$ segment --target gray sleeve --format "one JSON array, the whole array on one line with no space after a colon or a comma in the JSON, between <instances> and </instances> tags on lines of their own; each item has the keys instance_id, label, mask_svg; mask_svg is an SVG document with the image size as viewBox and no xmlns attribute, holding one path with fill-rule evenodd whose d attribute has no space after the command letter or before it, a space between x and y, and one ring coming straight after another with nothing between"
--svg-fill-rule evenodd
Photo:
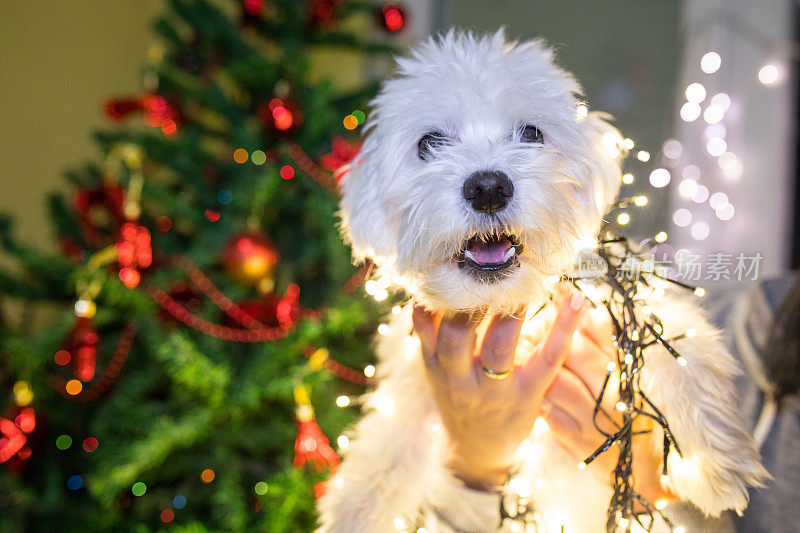
<instances>
[{"instance_id":1,"label":"gray sleeve","mask_svg":"<svg viewBox=\"0 0 800 533\"><path fill-rule=\"evenodd\" d=\"M712 518L705 516L701 510L691 503L686 501L680 501L669 505L661 511L663 515L669 519L675 528L682 527L684 528L685 533L731 533L736 531L734 525L732 518L731 513L726 511L718 517Z\"/></svg>"},{"instance_id":2,"label":"gray sleeve","mask_svg":"<svg viewBox=\"0 0 800 533\"><path fill-rule=\"evenodd\" d=\"M466 487L453 485L447 489L446 494L441 494L436 503L429 507L425 515L425 529L430 533L495 533L505 531L499 528L500 520L500 494L496 492L489 492L473 490Z\"/></svg>"}]
</instances>

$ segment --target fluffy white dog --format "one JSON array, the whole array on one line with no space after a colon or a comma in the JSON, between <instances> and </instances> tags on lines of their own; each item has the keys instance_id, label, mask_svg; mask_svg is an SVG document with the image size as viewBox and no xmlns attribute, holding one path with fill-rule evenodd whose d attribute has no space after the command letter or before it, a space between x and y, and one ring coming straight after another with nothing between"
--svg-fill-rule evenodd
<instances>
[{"instance_id":1,"label":"fluffy white dog","mask_svg":"<svg viewBox=\"0 0 800 533\"><path fill-rule=\"evenodd\" d=\"M604 211L617 194L621 177L615 130L599 114L578 112L580 88L572 76L555 65L550 51L541 42L507 43L502 31L484 37L452 32L430 40L398 62L399 70L375 98L362 151L343 182L342 226L358 260L370 259L427 307L509 313L525 303L535 310L548 294L548 280L572 269L580 239L596 234ZM364 396L365 415L353 430L345 458L320 503L321 532L393 532L415 522L428 506L458 506L458 482L444 466L445 440L411 322L411 306L405 306L378 344L377 388ZM670 459L668 486L712 516L726 509L742 510L747 504L747 485L758 484L765 474L756 449L734 403L732 381L738 367L697 305L669 292L649 304L664 322L666 338L695 328L697 335L674 344L689 363L685 369L655 347L648 349L641 385L666 417L685 457ZM547 432L535 431L528 440L514 490L530 493L537 510L555 531L603 531L611 489L577 465ZM523 340L530 335L533 325L523 328Z\"/></svg>"}]
</instances>

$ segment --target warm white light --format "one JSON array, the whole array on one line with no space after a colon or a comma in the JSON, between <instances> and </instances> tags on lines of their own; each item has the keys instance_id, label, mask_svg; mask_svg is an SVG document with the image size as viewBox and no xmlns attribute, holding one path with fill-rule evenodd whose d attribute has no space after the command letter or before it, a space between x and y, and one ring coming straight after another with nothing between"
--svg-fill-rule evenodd
<instances>
[{"instance_id":1,"label":"warm white light","mask_svg":"<svg viewBox=\"0 0 800 533\"><path fill-rule=\"evenodd\" d=\"M646 151L639 151L637 154L637 159L643 162L648 162L650 159L650 153Z\"/></svg>"},{"instance_id":2,"label":"warm white light","mask_svg":"<svg viewBox=\"0 0 800 533\"><path fill-rule=\"evenodd\" d=\"M622 146L627 150L630 150L634 148L635 144L633 140L629 138L625 138L622 142Z\"/></svg>"},{"instance_id":3,"label":"warm white light","mask_svg":"<svg viewBox=\"0 0 800 533\"><path fill-rule=\"evenodd\" d=\"M373 377L375 373L375 367L372 365L368 365L364 368L363 372L366 377Z\"/></svg>"},{"instance_id":4,"label":"warm white light","mask_svg":"<svg viewBox=\"0 0 800 533\"><path fill-rule=\"evenodd\" d=\"M704 129L703 136L706 141L710 140L710 139L715 137L726 138L727 130L724 124L718 123L709 125Z\"/></svg>"},{"instance_id":5,"label":"warm white light","mask_svg":"<svg viewBox=\"0 0 800 533\"><path fill-rule=\"evenodd\" d=\"M680 110L680 118L686 122L692 122L696 120L700 115L702 111L700 106L696 103L692 102L687 102L683 104Z\"/></svg>"},{"instance_id":6,"label":"warm white light","mask_svg":"<svg viewBox=\"0 0 800 533\"><path fill-rule=\"evenodd\" d=\"M724 170L732 170L736 168L738 162L738 158L734 153L730 152L726 152L719 157L718 161L718 165Z\"/></svg>"},{"instance_id":7,"label":"warm white light","mask_svg":"<svg viewBox=\"0 0 800 533\"><path fill-rule=\"evenodd\" d=\"M388 292L385 288L379 288L374 291L373 298L377 301L381 301L385 300L388 296Z\"/></svg>"},{"instance_id":8,"label":"warm white light","mask_svg":"<svg viewBox=\"0 0 800 533\"><path fill-rule=\"evenodd\" d=\"M669 503L667 499L660 499L655 501L655 508L658 510L663 510L668 504Z\"/></svg>"},{"instance_id":9,"label":"warm white light","mask_svg":"<svg viewBox=\"0 0 800 533\"><path fill-rule=\"evenodd\" d=\"M579 120L583 119L584 118L588 115L588 108L587 106L583 104L579 104L576 109L576 115Z\"/></svg>"},{"instance_id":10,"label":"warm white light","mask_svg":"<svg viewBox=\"0 0 800 533\"><path fill-rule=\"evenodd\" d=\"M630 522L629 523L629 519L622 517L624 518L620 518L618 522L619 526L624 529L628 529L627 528Z\"/></svg>"},{"instance_id":11,"label":"warm white light","mask_svg":"<svg viewBox=\"0 0 800 533\"><path fill-rule=\"evenodd\" d=\"M701 173L700 168L695 165L687 165L682 172L682 177L685 179L697 180L701 177Z\"/></svg>"},{"instance_id":12,"label":"warm white light","mask_svg":"<svg viewBox=\"0 0 800 533\"><path fill-rule=\"evenodd\" d=\"M86 317L91 307L91 301L84 299L78 299L74 305L74 314L79 317Z\"/></svg>"},{"instance_id":13,"label":"warm white light","mask_svg":"<svg viewBox=\"0 0 800 533\"><path fill-rule=\"evenodd\" d=\"M633 364L634 360L633 355L631 354L626 354L624 360L625 364L629 365Z\"/></svg>"},{"instance_id":14,"label":"warm white light","mask_svg":"<svg viewBox=\"0 0 800 533\"><path fill-rule=\"evenodd\" d=\"M534 433L538 435L545 433L549 430L549 426L545 419L541 417L537 417L535 421L533 429Z\"/></svg>"},{"instance_id":15,"label":"warm white light","mask_svg":"<svg viewBox=\"0 0 800 533\"><path fill-rule=\"evenodd\" d=\"M627 406L624 402L620 401L616 403L616 409L621 412L622 412L626 411L627 407Z\"/></svg>"},{"instance_id":16,"label":"warm white light","mask_svg":"<svg viewBox=\"0 0 800 533\"><path fill-rule=\"evenodd\" d=\"M711 98L710 103L723 109L723 111L727 111L731 104L731 100L729 96L725 93L717 93Z\"/></svg>"},{"instance_id":17,"label":"warm white light","mask_svg":"<svg viewBox=\"0 0 800 533\"><path fill-rule=\"evenodd\" d=\"M394 402L389 396L384 393L377 393L374 397L373 401L376 409L382 414L386 416L392 415L394 412Z\"/></svg>"},{"instance_id":18,"label":"warm white light","mask_svg":"<svg viewBox=\"0 0 800 533\"><path fill-rule=\"evenodd\" d=\"M586 468L587 464L583 461L581 461L578 465L578 469L580 470L584 470Z\"/></svg>"},{"instance_id":19,"label":"warm white light","mask_svg":"<svg viewBox=\"0 0 800 533\"><path fill-rule=\"evenodd\" d=\"M643 195L641 195L636 197L635 196L634 201L635 205L641 207L646 206L648 202L648 198Z\"/></svg>"},{"instance_id":20,"label":"warm white light","mask_svg":"<svg viewBox=\"0 0 800 533\"><path fill-rule=\"evenodd\" d=\"M389 331L389 326L386 324L380 324L377 329L377 332L381 335L386 335Z\"/></svg>"},{"instance_id":21,"label":"warm white light","mask_svg":"<svg viewBox=\"0 0 800 533\"><path fill-rule=\"evenodd\" d=\"M758 73L758 78L761 83L765 85L771 85L777 82L780 76L779 70L775 65L771 64L767 64L760 69Z\"/></svg>"},{"instance_id":22,"label":"warm white light","mask_svg":"<svg viewBox=\"0 0 800 533\"><path fill-rule=\"evenodd\" d=\"M693 328L688 328L685 333L686 337L691 338L695 336L697 332L697 330Z\"/></svg>"},{"instance_id":23,"label":"warm white light","mask_svg":"<svg viewBox=\"0 0 800 533\"><path fill-rule=\"evenodd\" d=\"M680 356L679 355L676 360L679 365L683 367L686 367L688 363L686 359L684 357Z\"/></svg>"},{"instance_id":24,"label":"warm white light","mask_svg":"<svg viewBox=\"0 0 800 533\"><path fill-rule=\"evenodd\" d=\"M391 311L393 315L398 315L401 313L402 309L399 305L397 305L393 307Z\"/></svg>"},{"instance_id":25,"label":"warm white light","mask_svg":"<svg viewBox=\"0 0 800 533\"><path fill-rule=\"evenodd\" d=\"M696 181L689 179L685 179L680 182L678 189L679 193L683 198L690 199L694 195L698 185Z\"/></svg>"},{"instance_id":26,"label":"warm white light","mask_svg":"<svg viewBox=\"0 0 800 533\"><path fill-rule=\"evenodd\" d=\"M691 198L694 202L698 203L702 203L708 199L709 193L708 188L702 185L698 185L694 193Z\"/></svg>"},{"instance_id":27,"label":"warm white light","mask_svg":"<svg viewBox=\"0 0 800 533\"><path fill-rule=\"evenodd\" d=\"M731 219L734 215L735 210L732 204L728 203L715 211L716 216L721 220L726 221Z\"/></svg>"},{"instance_id":28,"label":"warm white light","mask_svg":"<svg viewBox=\"0 0 800 533\"><path fill-rule=\"evenodd\" d=\"M370 279L365 282L364 288L366 293L370 295L373 295L377 289L377 281L373 279Z\"/></svg>"},{"instance_id":29,"label":"warm white light","mask_svg":"<svg viewBox=\"0 0 800 533\"><path fill-rule=\"evenodd\" d=\"M665 242L668 238L668 234L664 231L660 231L655 235L654 240L659 243Z\"/></svg>"},{"instance_id":30,"label":"warm white light","mask_svg":"<svg viewBox=\"0 0 800 533\"><path fill-rule=\"evenodd\" d=\"M625 225L629 223L630 221L630 215L627 213L623 212L618 215L617 219L617 223L621 225Z\"/></svg>"},{"instance_id":31,"label":"warm white light","mask_svg":"<svg viewBox=\"0 0 800 533\"><path fill-rule=\"evenodd\" d=\"M336 405L339 407L346 407L350 405L350 398L345 395L341 395L336 398Z\"/></svg>"},{"instance_id":32,"label":"warm white light","mask_svg":"<svg viewBox=\"0 0 800 533\"><path fill-rule=\"evenodd\" d=\"M684 208L676 210L673 214L673 221L676 226L683 227L687 226L691 223L692 219L692 215L690 211Z\"/></svg>"},{"instance_id":33,"label":"warm white light","mask_svg":"<svg viewBox=\"0 0 800 533\"><path fill-rule=\"evenodd\" d=\"M729 200L727 194L720 192L718 192L711 195L709 201L709 205L715 210L720 208L727 204Z\"/></svg>"},{"instance_id":34,"label":"warm white light","mask_svg":"<svg viewBox=\"0 0 800 533\"><path fill-rule=\"evenodd\" d=\"M633 183L634 181L634 177L631 173L627 173L622 175L622 183L628 185Z\"/></svg>"},{"instance_id":35,"label":"warm white light","mask_svg":"<svg viewBox=\"0 0 800 533\"><path fill-rule=\"evenodd\" d=\"M652 186L658 188L662 188L669 184L671 177L670 173L667 169L661 168L657 168L650 173L649 180Z\"/></svg>"},{"instance_id":36,"label":"warm white light","mask_svg":"<svg viewBox=\"0 0 800 533\"><path fill-rule=\"evenodd\" d=\"M348 448L349 446L349 438L345 435L340 435L337 439L337 443L339 448L343 450Z\"/></svg>"},{"instance_id":37,"label":"warm white light","mask_svg":"<svg viewBox=\"0 0 800 533\"><path fill-rule=\"evenodd\" d=\"M715 124L721 121L724 117L724 110L720 107L713 105L709 105L705 110L703 114L704 121L709 124Z\"/></svg>"},{"instance_id":38,"label":"warm white light","mask_svg":"<svg viewBox=\"0 0 800 533\"><path fill-rule=\"evenodd\" d=\"M700 66L702 71L708 74L714 73L720 69L721 65L721 59L720 55L716 52L708 52L703 55L700 61Z\"/></svg>"},{"instance_id":39,"label":"warm white light","mask_svg":"<svg viewBox=\"0 0 800 533\"><path fill-rule=\"evenodd\" d=\"M685 527L681 526L679 526L673 529L673 533L685 533Z\"/></svg>"},{"instance_id":40,"label":"warm white light","mask_svg":"<svg viewBox=\"0 0 800 533\"><path fill-rule=\"evenodd\" d=\"M688 102L699 103L705 99L706 95L706 91L703 85L699 83L695 82L688 85L685 91L685 95Z\"/></svg>"},{"instance_id":41,"label":"warm white light","mask_svg":"<svg viewBox=\"0 0 800 533\"><path fill-rule=\"evenodd\" d=\"M705 289L701 287L696 287L694 291L694 294L698 297L703 297L705 294Z\"/></svg>"},{"instance_id":42,"label":"warm white light","mask_svg":"<svg viewBox=\"0 0 800 533\"><path fill-rule=\"evenodd\" d=\"M402 530L406 529L407 526L404 520L400 517L396 517L393 522L394 525L397 530Z\"/></svg>"},{"instance_id":43,"label":"warm white light","mask_svg":"<svg viewBox=\"0 0 800 533\"><path fill-rule=\"evenodd\" d=\"M727 144L725 140L719 137L714 137L707 142L706 147L707 152L712 156L719 157L727 151Z\"/></svg>"},{"instance_id":44,"label":"warm white light","mask_svg":"<svg viewBox=\"0 0 800 533\"><path fill-rule=\"evenodd\" d=\"M708 224L704 221L700 221L693 224L690 231L692 237L696 240L700 241L705 240L709 236L710 232L710 228Z\"/></svg>"},{"instance_id":45,"label":"warm white light","mask_svg":"<svg viewBox=\"0 0 800 533\"><path fill-rule=\"evenodd\" d=\"M683 148L680 142L674 139L669 139L663 143L662 150L664 156L670 159L677 159L681 157Z\"/></svg>"}]
</instances>

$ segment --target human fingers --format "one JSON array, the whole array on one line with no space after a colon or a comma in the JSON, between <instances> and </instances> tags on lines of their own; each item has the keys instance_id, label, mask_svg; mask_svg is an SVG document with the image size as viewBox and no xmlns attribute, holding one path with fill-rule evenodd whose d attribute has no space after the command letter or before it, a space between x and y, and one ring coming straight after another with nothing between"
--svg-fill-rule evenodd
<instances>
[{"instance_id":1,"label":"human fingers","mask_svg":"<svg viewBox=\"0 0 800 533\"><path fill-rule=\"evenodd\" d=\"M593 416L595 401L582 382L574 373L564 368L555 377L545 396L545 402L549 406L545 413L552 413L555 407L569 414L574 421L567 424L564 430L569 432L571 438L581 442L585 440L587 433L596 433L593 422Z\"/></svg>"},{"instance_id":2,"label":"human fingers","mask_svg":"<svg viewBox=\"0 0 800 533\"><path fill-rule=\"evenodd\" d=\"M484 335L480 350L479 364L484 368L501 374L512 370L516 350L521 330L525 317L525 310L524 308L514 315L504 314L493 317ZM491 381L498 381L485 377Z\"/></svg>"},{"instance_id":3,"label":"human fingers","mask_svg":"<svg viewBox=\"0 0 800 533\"><path fill-rule=\"evenodd\" d=\"M421 350L424 363L430 372L437 376L441 372L441 368L436 357L436 340L440 322L443 316L443 312L436 313L427 310L423 307L415 304L413 309L412 316L413 326L416 333L420 340Z\"/></svg>"},{"instance_id":4,"label":"human fingers","mask_svg":"<svg viewBox=\"0 0 800 533\"><path fill-rule=\"evenodd\" d=\"M438 329L435 346L435 356L438 364L446 374L456 379L468 379L472 373L473 357L475 349L477 321L470 314L461 312L453 313L447 312L441 322Z\"/></svg>"},{"instance_id":5,"label":"human fingers","mask_svg":"<svg viewBox=\"0 0 800 533\"><path fill-rule=\"evenodd\" d=\"M600 349L606 351L610 359L611 356L613 327L606 308L603 306L599 306L590 310L583 316L579 326L579 330Z\"/></svg>"},{"instance_id":6,"label":"human fingers","mask_svg":"<svg viewBox=\"0 0 800 533\"><path fill-rule=\"evenodd\" d=\"M602 350L579 329L574 334L564 366L580 378L592 395L597 396L601 389L611 362L609 351Z\"/></svg>"},{"instance_id":7,"label":"human fingers","mask_svg":"<svg viewBox=\"0 0 800 533\"><path fill-rule=\"evenodd\" d=\"M584 296L580 293L576 292L563 303L547 336L540 350L530 358L518 372L517 379L520 385L535 395L541 396L548 387L561 367L566 356L584 304Z\"/></svg>"}]
</instances>

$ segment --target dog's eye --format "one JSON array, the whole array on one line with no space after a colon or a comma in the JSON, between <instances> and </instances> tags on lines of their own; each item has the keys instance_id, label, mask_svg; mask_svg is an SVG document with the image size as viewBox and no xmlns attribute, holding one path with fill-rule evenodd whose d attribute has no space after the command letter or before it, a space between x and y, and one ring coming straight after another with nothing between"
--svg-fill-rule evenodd
<instances>
[{"instance_id":1,"label":"dog's eye","mask_svg":"<svg viewBox=\"0 0 800 533\"><path fill-rule=\"evenodd\" d=\"M433 153L449 143L446 137L440 132L433 131L425 134L418 142L418 157L423 160L428 160L433 157Z\"/></svg>"},{"instance_id":2,"label":"dog's eye","mask_svg":"<svg viewBox=\"0 0 800 533\"><path fill-rule=\"evenodd\" d=\"M521 133L521 142L530 143L537 143L542 144L544 141L544 137L542 132L535 126L531 125L527 125L522 128Z\"/></svg>"}]
</instances>

